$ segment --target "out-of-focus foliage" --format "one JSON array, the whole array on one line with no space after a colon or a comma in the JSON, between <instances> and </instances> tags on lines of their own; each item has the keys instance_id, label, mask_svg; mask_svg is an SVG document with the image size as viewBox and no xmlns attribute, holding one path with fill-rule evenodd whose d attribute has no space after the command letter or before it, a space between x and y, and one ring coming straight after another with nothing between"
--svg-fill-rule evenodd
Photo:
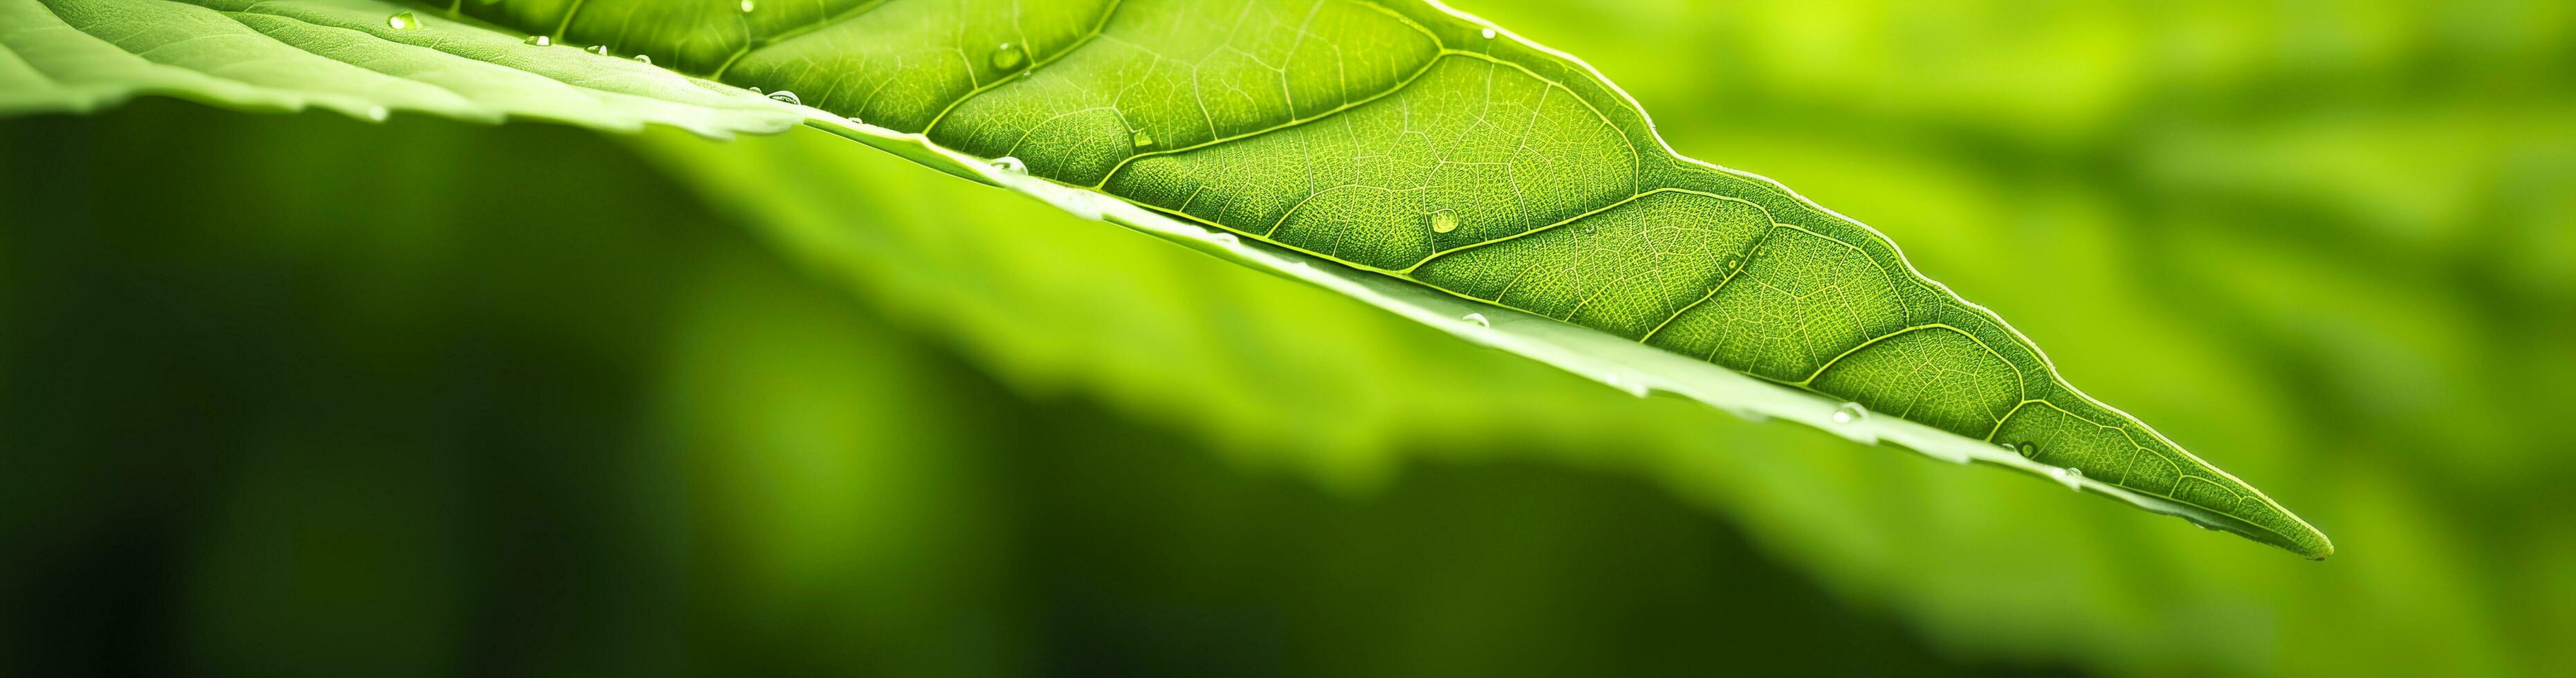
<instances>
[{"instance_id":1,"label":"out-of-focus foliage","mask_svg":"<svg viewBox=\"0 0 2576 678\"><path fill-rule=\"evenodd\" d=\"M2529 418L2575 404L2576 266L2575 135L2565 10L2525 7L2359 5L2254 11L2235 5L2093 9L1776 6L1522 8L1477 2L1466 7L1592 60L1644 102L1679 149L1781 179L1890 233L1928 274L2018 320L2067 373L2191 445L2224 445L2229 459L2345 540L2349 559L2320 566L2266 561L2196 534L2164 535L2095 506L2054 507L2049 489L1927 465L1881 465L1825 438L1747 428L1716 416L1549 387L1552 377L1444 347L1388 318L1162 247L1096 237L1107 231L810 136L715 149L665 144L671 169L729 197L778 241L962 338L1002 374L1040 388L1079 382L1135 411L1231 441L1236 455L1344 481L1376 478L1409 452L1471 458L1521 453L1506 441L1549 440L1580 464L1635 469L1729 514L1847 595L1894 604L1958 647L2143 670L2549 673L2576 661L2554 640L2576 631L2576 528L2554 519L2576 509L2546 489L2570 479L2570 462ZM856 190L825 177L872 176Z\"/></svg>"},{"instance_id":2,"label":"out-of-focus foliage","mask_svg":"<svg viewBox=\"0 0 2576 678\"><path fill-rule=\"evenodd\" d=\"M291 676L512 675L1523 675L1692 673L1716 665L1868 673L1988 675L2018 666L1945 656L1876 610L1847 605L1755 552L1722 521L1636 480L1542 464L1427 464L1360 497L1280 474L1243 474L1169 429L1130 422L1083 401L1028 399L883 321L833 281L803 277L608 141L574 129L398 119L385 129L328 116L247 117L152 101L97 119L25 119L0 125L0 320L0 672L10 675L175 674Z\"/></svg>"}]
</instances>

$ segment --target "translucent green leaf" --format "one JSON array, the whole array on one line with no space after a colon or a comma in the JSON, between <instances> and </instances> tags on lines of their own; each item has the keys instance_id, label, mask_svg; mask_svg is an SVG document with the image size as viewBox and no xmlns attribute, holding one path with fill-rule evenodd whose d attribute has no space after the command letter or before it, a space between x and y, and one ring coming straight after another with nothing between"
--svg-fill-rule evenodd
<instances>
[{"instance_id":1,"label":"translucent green leaf","mask_svg":"<svg viewBox=\"0 0 2576 678\"><path fill-rule=\"evenodd\" d=\"M1638 393L1664 390L1749 415L1793 419L1860 441L1890 441L1946 459L2004 464L2321 559L2334 550L2323 535L2254 489L2064 382L2034 345L1993 315L1916 272L1884 236L1767 180L1683 157L1665 146L1635 102L1579 61L1433 3L1318 1L837 2L774 8L644 0L482 3L458 8L547 37L519 37L359 0L323 3L133 0L8 1L3 41L25 67L7 72L9 110L85 110L135 93L164 92L257 109L323 106L372 118L407 109L483 120L521 114L618 129L659 121L711 134L781 129L791 113L754 96L642 65L644 56L803 105L810 122L920 162L1337 291L1448 331ZM591 43L592 55L532 43Z\"/></svg>"},{"instance_id":2,"label":"translucent green leaf","mask_svg":"<svg viewBox=\"0 0 2576 678\"><path fill-rule=\"evenodd\" d=\"M634 131L646 124L670 125L718 138L733 133L773 133L794 126L805 117L797 109L750 92L683 75L623 57L610 57L556 44L538 45L486 25L376 2L215 0L191 3L162 0L0 0L0 114L92 111L150 93L251 110L288 111L319 108L379 121L396 110L491 122L513 117L556 121L615 131Z\"/></svg>"}]
</instances>

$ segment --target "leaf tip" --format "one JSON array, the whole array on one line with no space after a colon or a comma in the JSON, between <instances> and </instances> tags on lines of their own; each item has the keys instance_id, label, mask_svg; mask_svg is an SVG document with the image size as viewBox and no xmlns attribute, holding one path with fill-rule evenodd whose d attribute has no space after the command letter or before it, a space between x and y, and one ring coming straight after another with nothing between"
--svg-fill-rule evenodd
<instances>
[{"instance_id":1,"label":"leaf tip","mask_svg":"<svg viewBox=\"0 0 2576 678\"><path fill-rule=\"evenodd\" d=\"M2260 539L2309 560L2322 562L2337 552L2332 541L2324 533L2297 516L2284 509L2278 513L2288 519L2289 531L2268 530L2275 539Z\"/></svg>"}]
</instances>

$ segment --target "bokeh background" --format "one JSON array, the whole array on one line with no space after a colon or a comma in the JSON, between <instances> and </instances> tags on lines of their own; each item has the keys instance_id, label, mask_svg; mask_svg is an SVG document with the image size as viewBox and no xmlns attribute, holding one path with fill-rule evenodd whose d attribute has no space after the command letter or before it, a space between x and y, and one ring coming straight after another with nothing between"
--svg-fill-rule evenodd
<instances>
[{"instance_id":1,"label":"bokeh background","mask_svg":"<svg viewBox=\"0 0 2576 678\"><path fill-rule=\"evenodd\" d=\"M551 126L245 115L155 99L98 117L0 120L0 675L1685 675L1710 673L2569 675L2576 661L2576 463L2560 425L2576 410L2576 9L2563 3L1479 2L1456 4L1593 63L1640 99L1683 153L1771 176L1890 235L1923 271L2016 323L2073 382L2267 491L2336 538L2339 555L2316 563L1996 469L1960 467L1664 398L1635 399L1335 298L811 132L717 144L666 132L628 139Z\"/></svg>"}]
</instances>

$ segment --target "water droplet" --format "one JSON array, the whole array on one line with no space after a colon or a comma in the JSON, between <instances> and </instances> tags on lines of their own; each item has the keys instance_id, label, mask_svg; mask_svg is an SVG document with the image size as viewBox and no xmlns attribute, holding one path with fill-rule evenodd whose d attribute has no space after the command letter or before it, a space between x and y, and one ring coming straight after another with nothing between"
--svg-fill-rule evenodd
<instances>
[{"instance_id":1,"label":"water droplet","mask_svg":"<svg viewBox=\"0 0 2576 678\"><path fill-rule=\"evenodd\" d=\"M749 13L755 11L755 4L753 0L741 0L739 7L740 12Z\"/></svg>"},{"instance_id":2,"label":"water droplet","mask_svg":"<svg viewBox=\"0 0 2576 678\"><path fill-rule=\"evenodd\" d=\"M1155 139L1148 131L1139 129L1132 133L1131 141L1134 148L1141 149L1153 147L1156 143Z\"/></svg>"},{"instance_id":3,"label":"water droplet","mask_svg":"<svg viewBox=\"0 0 2576 678\"><path fill-rule=\"evenodd\" d=\"M1497 37L1497 32L1495 29L1488 27L1481 30L1481 37L1488 39L1492 39Z\"/></svg>"},{"instance_id":4,"label":"water droplet","mask_svg":"<svg viewBox=\"0 0 2576 678\"><path fill-rule=\"evenodd\" d=\"M1581 227L1581 232L1587 235L1597 234L1599 230L1597 226L1598 225L1586 224Z\"/></svg>"},{"instance_id":5,"label":"water droplet","mask_svg":"<svg viewBox=\"0 0 2576 678\"><path fill-rule=\"evenodd\" d=\"M1847 402L1837 406L1830 416L1833 422L1839 424L1848 424L1865 420L1868 414L1867 409L1858 403Z\"/></svg>"},{"instance_id":6,"label":"water droplet","mask_svg":"<svg viewBox=\"0 0 2576 678\"><path fill-rule=\"evenodd\" d=\"M1018 69L1026 59L1026 55L1023 49L1014 43L1003 43L997 47L991 55L989 60L992 67L1002 71L1010 71Z\"/></svg>"},{"instance_id":7,"label":"water droplet","mask_svg":"<svg viewBox=\"0 0 2576 678\"><path fill-rule=\"evenodd\" d=\"M2048 473L2051 478L2072 490L2080 490L2082 486L2083 472L2079 469L2068 467L2050 467Z\"/></svg>"},{"instance_id":8,"label":"water droplet","mask_svg":"<svg viewBox=\"0 0 2576 678\"><path fill-rule=\"evenodd\" d=\"M606 45L602 44L592 46L585 50L595 54L604 56L610 54L610 48Z\"/></svg>"},{"instance_id":9,"label":"water droplet","mask_svg":"<svg viewBox=\"0 0 2576 678\"><path fill-rule=\"evenodd\" d=\"M764 93L762 89L755 86L746 86L747 90L755 94L759 94Z\"/></svg>"},{"instance_id":10,"label":"water droplet","mask_svg":"<svg viewBox=\"0 0 2576 678\"><path fill-rule=\"evenodd\" d=\"M1462 320L1473 324L1481 328L1491 328L1491 323L1487 317L1480 313L1469 313L1462 316Z\"/></svg>"},{"instance_id":11,"label":"water droplet","mask_svg":"<svg viewBox=\"0 0 2576 678\"><path fill-rule=\"evenodd\" d=\"M861 117L853 116L845 119L850 123L856 125L865 124Z\"/></svg>"},{"instance_id":12,"label":"water droplet","mask_svg":"<svg viewBox=\"0 0 2576 678\"><path fill-rule=\"evenodd\" d=\"M992 165L996 168L1012 174L1025 174L1027 170L1025 163L1021 160L1012 156L1004 156L993 160Z\"/></svg>"},{"instance_id":13,"label":"water droplet","mask_svg":"<svg viewBox=\"0 0 2576 678\"><path fill-rule=\"evenodd\" d=\"M801 99L792 91L782 89L768 94L767 97L771 99L793 105L801 105Z\"/></svg>"},{"instance_id":14,"label":"water droplet","mask_svg":"<svg viewBox=\"0 0 2576 678\"><path fill-rule=\"evenodd\" d=\"M381 122L386 120L389 116L389 110L383 106L371 106L365 112L366 117L371 120Z\"/></svg>"},{"instance_id":15,"label":"water droplet","mask_svg":"<svg viewBox=\"0 0 2576 678\"><path fill-rule=\"evenodd\" d=\"M387 25L396 30L415 30L421 28L421 24L412 12L405 11L388 16Z\"/></svg>"},{"instance_id":16,"label":"water droplet","mask_svg":"<svg viewBox=\"0 0 2576 678\"><path fill-rule=\"evenodd\" d=\"M1453 213L1447 210L1442 210L1431 214L1430 224L1432 231L1436 233L1449 233L1454 231L1458 228L1459 220Z\"/></svg>"},{"instance_id":17,"label":"water droplet","mask_svg":"<svg viewBox=\"0 0 2576 678\"><path fill-rule=\"evenodd\" d=\"M653 63L649 55L638 54L633 56L633 59L638 62L646 65L650 65Z\"/></svg>"},{"instance_id":18,"label":"water droplet","mask_svg":"<svg viewBox=\"0 0 2576 678\"><path fill-rule=\"evenodd\" d=\"M522 41L526 44L536 46L551 46L553 43L550 37L546 35L531 35Z\"/></svg>"},{"instance_id":19,"label":"water droplet","mask_svg":"<svg viewBox=\"0 0 2576 678\"><path fill-rule=\"evenodd\" d=\"M1224 245L1238 245L1240 241L1238 237L1232 233L1224 232L1214 232L1209 237L1210 240Z\"/></svg>"},{"instance_id":20,"label":"water droplet","mask_svg":"<svg viewBox=\"0 0 2576 678\"><path fill-rule=\"evenodd\" d=\"M2017 452L2022 456L2027 458L2034 457L2038 451L2035 444L2030 442L2022 442L2017 447Z\"/></svg>"}]
</instances>

